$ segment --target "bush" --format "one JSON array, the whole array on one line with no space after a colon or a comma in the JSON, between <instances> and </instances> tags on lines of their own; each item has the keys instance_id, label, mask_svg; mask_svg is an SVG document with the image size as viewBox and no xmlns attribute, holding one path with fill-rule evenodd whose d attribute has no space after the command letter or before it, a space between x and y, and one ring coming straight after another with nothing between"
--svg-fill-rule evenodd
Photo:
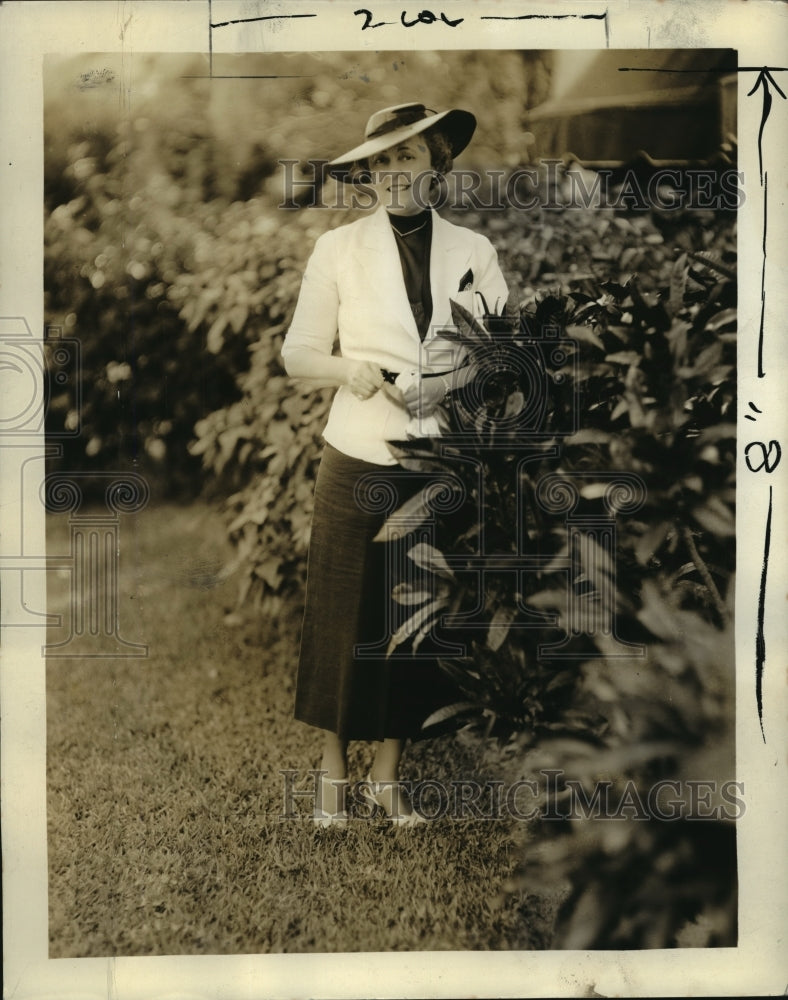
<instances>
[{"instance_id":1,"label":"bush","mask_svg":"<svg viewBox=\"0 0 788 1000\"><path fill-rule=\"evenodd\" d=\"M117 123L109 119L87 125L62 123L55 108L48 108L45 192L48 211L45 222L45 315L47 324L80 341L81 368L67 384L52 386L46 420L50 434L81 428L81 435L64 439L64 466L72 471L136 467L171 492L193 493L199 486L200 466L185 450L196 420L237 395L235 372L245 361L245 351L214 356L207 352L204 330L183 322L178 301L170 293L179 276L198 267L204 232L219 210L203 203L212 155L211 142L197 140L194 101L172 99L171 121L156 128L142 113Z\"/></svg>"},{"instance_id":2,"label":"bush","mask_svg":"<svg viewBox=\"0 0 788 1000\"><path fill-rule=\"evenodd\" d=\"M725 470L720 462L707 461L717 444L704 438L703 447L688 447L686 435L669 433L661 424L685 405L679 394L686 388L690 394L722 361L714 359L726 342L724 309L731 308L734 283L684 254L712 251L715 231L720 245L726 247L725 229L707 227L690 213L676 236L677 250L668 250L656 225L646 216L621 217L592 211L543 214L467 213L467 222L487 231L498 248L505 274L512 276L527 258L530 280L541 283L544 277L574 290L567 321L587 355L589 368L579 382L565 382L560 393L551 392L557 425L579 395L585 433L597 436L593 447L569 443L563 454L580 462L600 449L616 455L617 468L636 468L651 462L656 477L679 461L683 476L675 484L672 500L692 506L693 523L725 517L693 476L693 461L703 451L705 475ZM328 403L328 393L306 394L294 389L284 375L279 356L281 341L295 303L304 260L319 232L345 221L348 215L308 210L288 215L288 226L275 229L276 219L234 204L206 254L216 263L210 273L180 278L173 293L195 322L198 317L213 348L243 339L251 345L250 367L239 379L243 398L201 421L193 454L201 454L205 468L235 487L229 501L232 537L238 549L235 565L242 573L241 594L274 614L289 596L301 593L311 513L311 489ZM710 346L693 375L674 384L659 352L666 349L665 308L646 288L671 288L675 297L688 281L688 309L712 280L709 296L728 296L717 310L720 330L706 329L703 314L689 347L683 317L676 324L676 359L698 355L702 345ZM649 378L663 408L673 391L673 410L647 405L650 423L634 430L630 441L617 432L630 421L627 399L636 398L625 380L640 382ZM241 295L253 303L243 335L234 332L228 320ZM275 231L278 262L260 264ZM642 355L639 364L626 364L623 349ZM633 261L643 268L623 292ZM542 303L537 321L544 324L551 302ZM229 232L239 234L232 250L226 250ZM639 524L641 532L655 511L652 506ZM719 408L725 396L719 391L713 395ZM699 416L711 426L710 414Z\"/></svg>"},{"instance_id":3,"label":"bush","mask_svg":"<svg viewBox=\"0 0 788 1000\"><path fill-rule=\"evenodd\" d=\"M448 614L476 621L456 634L469 645L468 656L441 661L472 703L484 710L487 734L498 731L513 780L552 769L560 773L552 802L543 801L563 823L543 823L517 884L529 891L556 892L570 886L557 922L555 946L576 949L733 945L736 931L735 817L734 763L733 612L735 459L735 261L732 232L723 227L714 253L677 253L661 296L644 294L638 281L577 281L570 293L543 296L519 315L487 318L491 334L456 308L457 338L465 344L486 391L464 391L447 414L452 431L473 429L472 440L457 444L452 439L397 443L396 453L409 468L443 470L466 504L448 518L420 497L392 516L392 523L433 524L434 546L417 545L410 557L433 578L432 601L399 640L416 639ZM612 800L625 803L615 823L557 810L578 782L589 800L601 780L610 782ZM642 822L651 790L659 780L677 782L673 805L680 822ZM535 365L521 365L527 351L536 352L550 387L547 409L533 408ZM495 570L502 554L517 558L518 553L543 558L519 577ZM553 448L577 400L583 425ZM605 550L594 530L614 522L616 547ZM542 612L550 611L567 640L556 649L556 627L537 621ZM482 469L483 495L474 492L478 467ZM700 798L691 783L711 784ZM481 596L479 569L487 566ZM526 449L532 460L517 466Z\"/></svg>"},{"instance_id":4,"label":"bush","mask_svg":"<svg viewBox=\"0 0 788 1000\"><path fill-rule=\"evenodd\" d=\"M62 434L63 467L77 471L133 467L169 493L193 494L203 483L199 454L208 456L203 468L227 470L238 487L267 460L258 459L245 471L250 449L227 450L239 421L237 412L200 424L201 445L191 453L187 447L198 421L233 406L241 394L237 381L248 371L258 343L270 338L272 359L282 321L293 305L301 272L316 234L335 222L326 211L304 219L274 209L285 188L279 158L304 160L338 154L342 136L356 135L371 92L388 94L391 102L417 79L438 105L452 106L459 87L470 104L483 107L492 85L498 100L481 125L471 154L484 162L496 152L515 164L526 154L520 122L524 98L536 103L546 95L550 59L539 53L505 53L503 71L490 82L488 53L392 53L393 64L370 58L363 66L343 53L216 56L237 79L228 87L205 80L206 60L201 56L138 54L130 61L105 53L100 87L84 84L96 64L87 57L49 57L45 62L45 321L81 344L81 368L64 384L51 380L47 427L51 434ZM205 436L221 439L216 462ZM254 75L282 74L268 87ZM245 502L236 498L233 507L239 515ZM298 578L298 546L292 572ZM256 355L258 376L266 366Z\"/></svg>"},{"instance_id":5,"label":"bush","mask_svg":"<svg viewBox=\"0 0 788 1000\"><path fill-rule=\"evenodd\" d=\"M172 291L190 322L207 329L208 349L218 353L239 342L249 352L248 369L238 376L241 399L199 421L190 453L201 456L204 467L231 492L225 506L229 516L229 533L237 554L228 572L241 569L240 603L249 595L265 613L276 615L284 603L302 591L305 578L305 557L310 533L313 483L331 394L326 391L314 393L295 390L283 370L280 354L286 329L296 301L306 255L319 234L337 223L333 212L297 213L288 227L280 227L281 213L254 205L233 204L217 229L207 255L213 266L194 275L183 275Z\"/></svg>"},{"instance_id":6,"label":"bush","mask_svg":"<svg viewBox=\"0 0 788 1000\"><path fill-rule=\"evenodd\" d=\"M551 765L585 784L615 775L614 792L631 786L646 799L649 786L661 778L723 782L733 774L731 625L734 563L735 383L735 243L733 221L687 213L677 221L590 211L514 218L490 214L477 218L496 243L507 275L528 260L530 282L555 285L495 322L502 328L493 342L457 311L457 335L498 377L447 415L476 430L461 450L484 468L485 556L518 555L518 536L542 562L521 577L488 571L478 612L479 501L467 463L438 439L398 444L400 460L416 468L441 469L464 485L466 503L441 514L416 497L404 513L413 528L430 522L433 535L411 552L423 578L432 576L431 601L418 606L398 641L418 641L442 615L473 612L473 627L457 633L470 655L441 662L466 694L467 702L441 713L440 722L475 705L487 731L517 777ZM717 821L642 824L574 821L551 827L521 874L521 884L533 890L571 886L557 925L557 947L637 947L732 943L735 932L735 841L732 823L721 816ZM278 305L242 379L243 399L201 423L198 445L208 466L242 484L229 502L242 594L272 614L303 587L313 477L329 395L295 392L281 372L278 349L298 287L297 253L307 224L332 224L326 212L295 215L290 234L281 233L284 268L273 275ZM635 475L639 501L619 494L615 551L606 553L591 539L571 546L566 515L542 502L548 475L579 483L576 515L611 520L605 505L609 477ZM549 381L545 408L529 408L535 369ZM521 418L526 420L535 457L512 479L523 441ZM563 633L571 659L556 659L540 648ZM646 657L620 658L617 640L642 645ZM698 802L681 801L684 820L698 818ZM526 376L517 360L525 351L533 357ZM579 427L566 436L572 413L580 413ZM615 611L616 640L604 626ZM574 627L578 613L596 629ZM211 306L203 322L214 322L219 307Z\"/></svg>"}]
</instances>

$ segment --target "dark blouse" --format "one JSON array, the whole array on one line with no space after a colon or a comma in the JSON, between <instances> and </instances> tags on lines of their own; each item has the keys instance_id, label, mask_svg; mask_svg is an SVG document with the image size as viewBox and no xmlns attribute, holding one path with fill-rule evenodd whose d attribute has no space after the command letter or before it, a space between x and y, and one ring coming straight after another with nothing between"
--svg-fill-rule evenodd
<instances>
[{"instance_id":1,"label":"dark blouse","mask_svg":"<svg viewBox=\"0 0 788 1000\"><path fill-rule=\"evenodd\" d=\"M407 294L421 340L426 336L432 316L432 304L430 284L430 254L432 230L432 214L430 210L425 210L416 215L400 216L389 214L390 220L399 252L403 275Z\"/></svg>"}]
</instances>

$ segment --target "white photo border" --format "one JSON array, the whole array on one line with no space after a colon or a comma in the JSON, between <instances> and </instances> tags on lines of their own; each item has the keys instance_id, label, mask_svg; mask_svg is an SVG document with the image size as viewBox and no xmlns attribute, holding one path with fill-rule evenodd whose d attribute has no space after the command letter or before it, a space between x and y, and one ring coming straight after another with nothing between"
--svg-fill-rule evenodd
<instances>
[{"instance_id":1,"label":"white photo border","mask_svg":"<svg viewBox=\"0 0 788 1000\"><path fill-rule=\"evenodd\" d=\"M738 822L740 920L737 948L632 952L527 952L131 957L49 960L47 884L44 627L4 628L0 702L2 713L4 987L14 998L139 998L419 996L717 996L781 994L788 981L784 936L788 895L788 766L785 753L788 706L785 665L786 528L786 462L770 476L753 473L744 462L744 444L753 438L753 426L740 424L737 505L737 778L744 782L747 811ZM785 9L769 0L707 0L703 3L594 0L521 1L445 0L431 9L463 24L420 23L406 28L400 14L408 4L374 0L370 8L385 27L363 31L359 5L338 0L141 0L11 2L0 6L0 134L4 135L0 182L3 223L0 233L0 328L39 338L43 329L43 201L42 68L44 55L83 52L207 52L384 49L733 48L740 54L739 109L739 167L744 171L746 199L739 213L740 336L738 377L740 409L752 400L760 408L758 439L778 440L786 427L786 344L782 322L788 303L782 271L788 260L785 220L786 102L776 98L761 138L762 110L758 68L786 66ZM19 557L44 557L44 516L36 489L21 495L21 467L44 453L43 432L20 438L0 431L1 507L4 527L0 560L4 596L20 590ZM770 558L764 605L765 648L762 734L755 696L755 639L769 497L772 504ZM764 189L759 182L759 140L771 179L766 269L763 262ZM28 572L23 592L31 607L46 607L46 572ZM763 276L766 282L762 376L757 362ZM774 77L788 91L788 72ZM211 23L240 22L211 30Z\"/></svg>"}]
</instances>

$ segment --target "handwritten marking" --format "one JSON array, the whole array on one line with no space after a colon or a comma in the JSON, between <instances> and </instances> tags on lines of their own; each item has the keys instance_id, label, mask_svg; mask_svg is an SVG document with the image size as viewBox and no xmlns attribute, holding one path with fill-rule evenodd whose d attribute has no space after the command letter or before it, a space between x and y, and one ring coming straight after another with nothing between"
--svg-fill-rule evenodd
<instances>
[{"instance_id":1,"label":"handwritten marking","mask_svg":"<svg viewBox=\"0 0 788 1000\"><path fill-rule=\"evenodd\" d=\"M423 10L417 16L415 20L409 22L405 20L407 11L403 11L401 15L401 23L406 27L413 27L416 23L431 24L439 19L430 10ZM465 19L459 18L453 21L449 20L443 12L439 17L446 24L451 27L455 27Z\"/></svg>"},{"instance_id":2,"label":"handwritten marking","mask_svg":"<svg viewBox=\"0 0 788 1000\"><path fill-rule=\"evenodd\" d=\"M300 75L284 75L280 74L262 75L257 74L245 75L234 74L230 75L221 74L213 74L213 30L228 26L259 21L305 18L311 18L318 17L315 13L270 15L234 19L220 22L213 22L213 0L208 0L208 57L209 67L208 74L190 74L180 77L184 79L226 79L230 80L251 79L276 79L280 78L297 79L305 78Z\"/></svg>"},{"instance_id":3,"label":"handwritten marking","mask_svg":"<svg viewBox=\"0 0 788 1000\"><path fill-rule=\"evenodd\" d=\"M748 404L749 408L760 415L764 412L758 408L751 400ZM750 414L745 414L745 419L755 422L758 419Z\"/></svg>"},{"instance_id":4,"label":"handwritten marking","mask_svg":"<svg viewBox=\"0 0 788 1000\"><path fill-rule=\"evenodd\" d=\"M531 14L507 16L503 15L484 15L479 18L482 20L520 20L543 19L557 20L572 19L586 19L605 20L607 17L607 12L599 14Z\"/></svg>"},{"instance_id":5,"label":"handwritten marking","mask_svg":"<svg viewBox=\"0 0 788 1000\"><path fill-rule=\"evenodd\" d=\"M222 22L210 23L212 29L224 27L237 24L280 19L312 18L317 17L317 14L283 14L279 15L270 15L235 19Z\"/></svg>"},{"instance_id":6,"label":"handwritten marking","mask_svg":"<svg viewBox=\"0 0 788 1000\"><path fill-rule=\"evenodd\" d=\"M745 461L750 471L756 473L763 470L770 475L777 467L781 459L781 447L778 441L772 439L767 446L764 442L759 441L755 441L748 443L745 449ZM761 451L761 461L754 465L750 458L750 451L759 448ZM774 451L775 457L771 457Z\"/></svg>"},{"instance_id":7,"label":"handwritten marking","mask_svg":"<svg viewBox=\"0 0 788 1000\"><path fill-rule=\"evenodd\" d=\"M362 31L367 29L380 27L389 24L393 24L397 22L383 22L383 21L372 24L373 17L372 12L365 8L361 8L353 12L355 16L363 15L367 18L361 28Z\"/></svg>"},{"instance_id":8,"label":"handwritten marking","mask_svg":"<svg viewBox=\"0 0 788 1000\"><path fill-rule=\"evenodd\" d=\"M408 15L407 10L402 10L400 17L400 23L405 27L409 28L419 24L431 24L441 21L449 27L456 27L466 19L462 17L451 20L442 11L438 16L429 10L421 10L413 20L407 20ZM372 11L366 8L359 8L352 13L357 16L363 16L365 20L361 27L361 31L397 23L381 21L373 23L374 17Z\"/></svg>"},{"instance_id":9,"label":"handwritten marking","mask_svg":"<svg viewBox=\"0 0 788 1000\"><path fill-rule=\"evenodd\" d=\"M714 74L713 73L725 74L747 72L758 72L765 68L768 72L788 71L788 67L771 66L767 67L747 66L732 66L728 67L676 68L638 67L618 67L619 72L677 73L691 74L700 73Z\"/></svg>"},{"instance_id":10,"label":"handwritten marking","mask_svg":"<svg viewBox=\"0 0 788 1000\"><path fill-rule=\"evenodd\" d=\"M785 94L771 75L769 67L762 66L757 79L752 89L748 92L747 96L752 96L759 87L763 87L763 96L762 113L758 136L759 170L761 183L763 186L764 180L762 149L762 138L766 123L770 113L773 101L772 93L769 88L769 83L771 83L783 99L787 99Z\"/></svg>"},{"instance_id":11,"label":"handwritten marking","mask_svg":"<svg viewBox=\"0 0 788 1000\"><path fill-rule=\"evenodd\" d=\"M766 586L771 534L772 504L773 498L771 484L769 490L769 501L764 540L764 552L758 602L756 644L756 702L760 726L764 743L766 742L763 721L763 671L766 653L764 623Z\"/></svg>"},{"instance_id":12,"label":"handwritten marking","mask_svg":"<svg viewBox=\"0 0 788 1000\"><path fill-rule=\"evenodd\" d=\"M768 209L768 173L765 173L762 178L763 192L764 192L762 250L761 297L761 305L758 342L757 371L758 378L766 377L763 362L766 292L767 231Z\"/></svg>"},{"instance_id":13,"label":"handwritten marking","mask_svg":"<svg viewBox=\"0 0 788 1000\"><path fill-rule=\"evenodd\" d=\"M762 143L765 126L772 108L773 98L769 85L770 83L785 101L786 96L770 73L784 68L762 66L759 71L755 84L746 96L751 96L761 87L763 91L763 98L761 118L757 140L760 182L764 190L761 291L761 304L758 345L758 378L766 377L763 365L764 332L766 299L766 266L767 252L766 245L767 227L768 177L763 168L763 152Z\"/></svg>"},{"instance_id":14,"label":"handwritten marking","mask_svg":"<svg viewBox=\"0 0 788 1000\"><path fill-rule=\"evenodd\" d=\"M723 74L749 72L758 72L758 76L754 85L746 96L751 96L762 86L763 92L762 115L758 135L758 150L760 181L764 191L764 211L762 257L761 294L761 308L758 347L758 378L766 377L763 365L763 356L766 294L765 274L766 266L766 241L768 178L763 169L762 140L766 122L772 107L773 99L769 84L771 84L783 99L788 99L773 77L772 73L788 71L788 67L770 66L738 66L729 68L721 67L710 67L699 69L683 69L639 67L618 67L619 72L703 73L714 74Z\"/></svg>"},{"instance_id":15,"label":"handwritten marking","mask_svg":"<svg viewBox=\"0 0 788 1000\"><path fill-rule=\"evenodd\" d=\"M278 74L234 74L228 75L207 73L209 74L186 74L181 76L180 79L199 79L222 80L274 79L305 79L312 78L311 74L304 75Z\"/></svg>"}]
</instances>

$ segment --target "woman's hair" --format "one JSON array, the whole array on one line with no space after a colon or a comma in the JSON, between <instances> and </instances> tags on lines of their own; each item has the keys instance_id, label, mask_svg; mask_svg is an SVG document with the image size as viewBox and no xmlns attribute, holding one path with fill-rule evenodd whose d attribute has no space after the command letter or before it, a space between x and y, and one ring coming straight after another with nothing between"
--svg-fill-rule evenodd
<instances>
[{"instance_id":1,"label":"woman's hair","mask_svg":"<svg viewBox=\"0 0 788 1000\"><path fill-rule=\"evenodd\" d=\"M453 156L450 142L444 133L435 129L423 132L422 134L430 154L431 166L438 176L433 179L430 188L433 191L439 187L442 177L452 170L453 164ZM365 183L369 182L370 172L369 162L366 158L351 165L350 176L354 181Z\"/></svg>"},{"instance_id":2,"label":"woman's hair","mask_svg":"<svg viewBox=\"0 0 788 1000\"><path fill-rule=\"evenodd\" d=\"M451 145L445 134L438 130L428 130L423 135L429 150L433 169L442 175L449 173L453 166L453 158Z\"/></svg>"}]
</instances>

